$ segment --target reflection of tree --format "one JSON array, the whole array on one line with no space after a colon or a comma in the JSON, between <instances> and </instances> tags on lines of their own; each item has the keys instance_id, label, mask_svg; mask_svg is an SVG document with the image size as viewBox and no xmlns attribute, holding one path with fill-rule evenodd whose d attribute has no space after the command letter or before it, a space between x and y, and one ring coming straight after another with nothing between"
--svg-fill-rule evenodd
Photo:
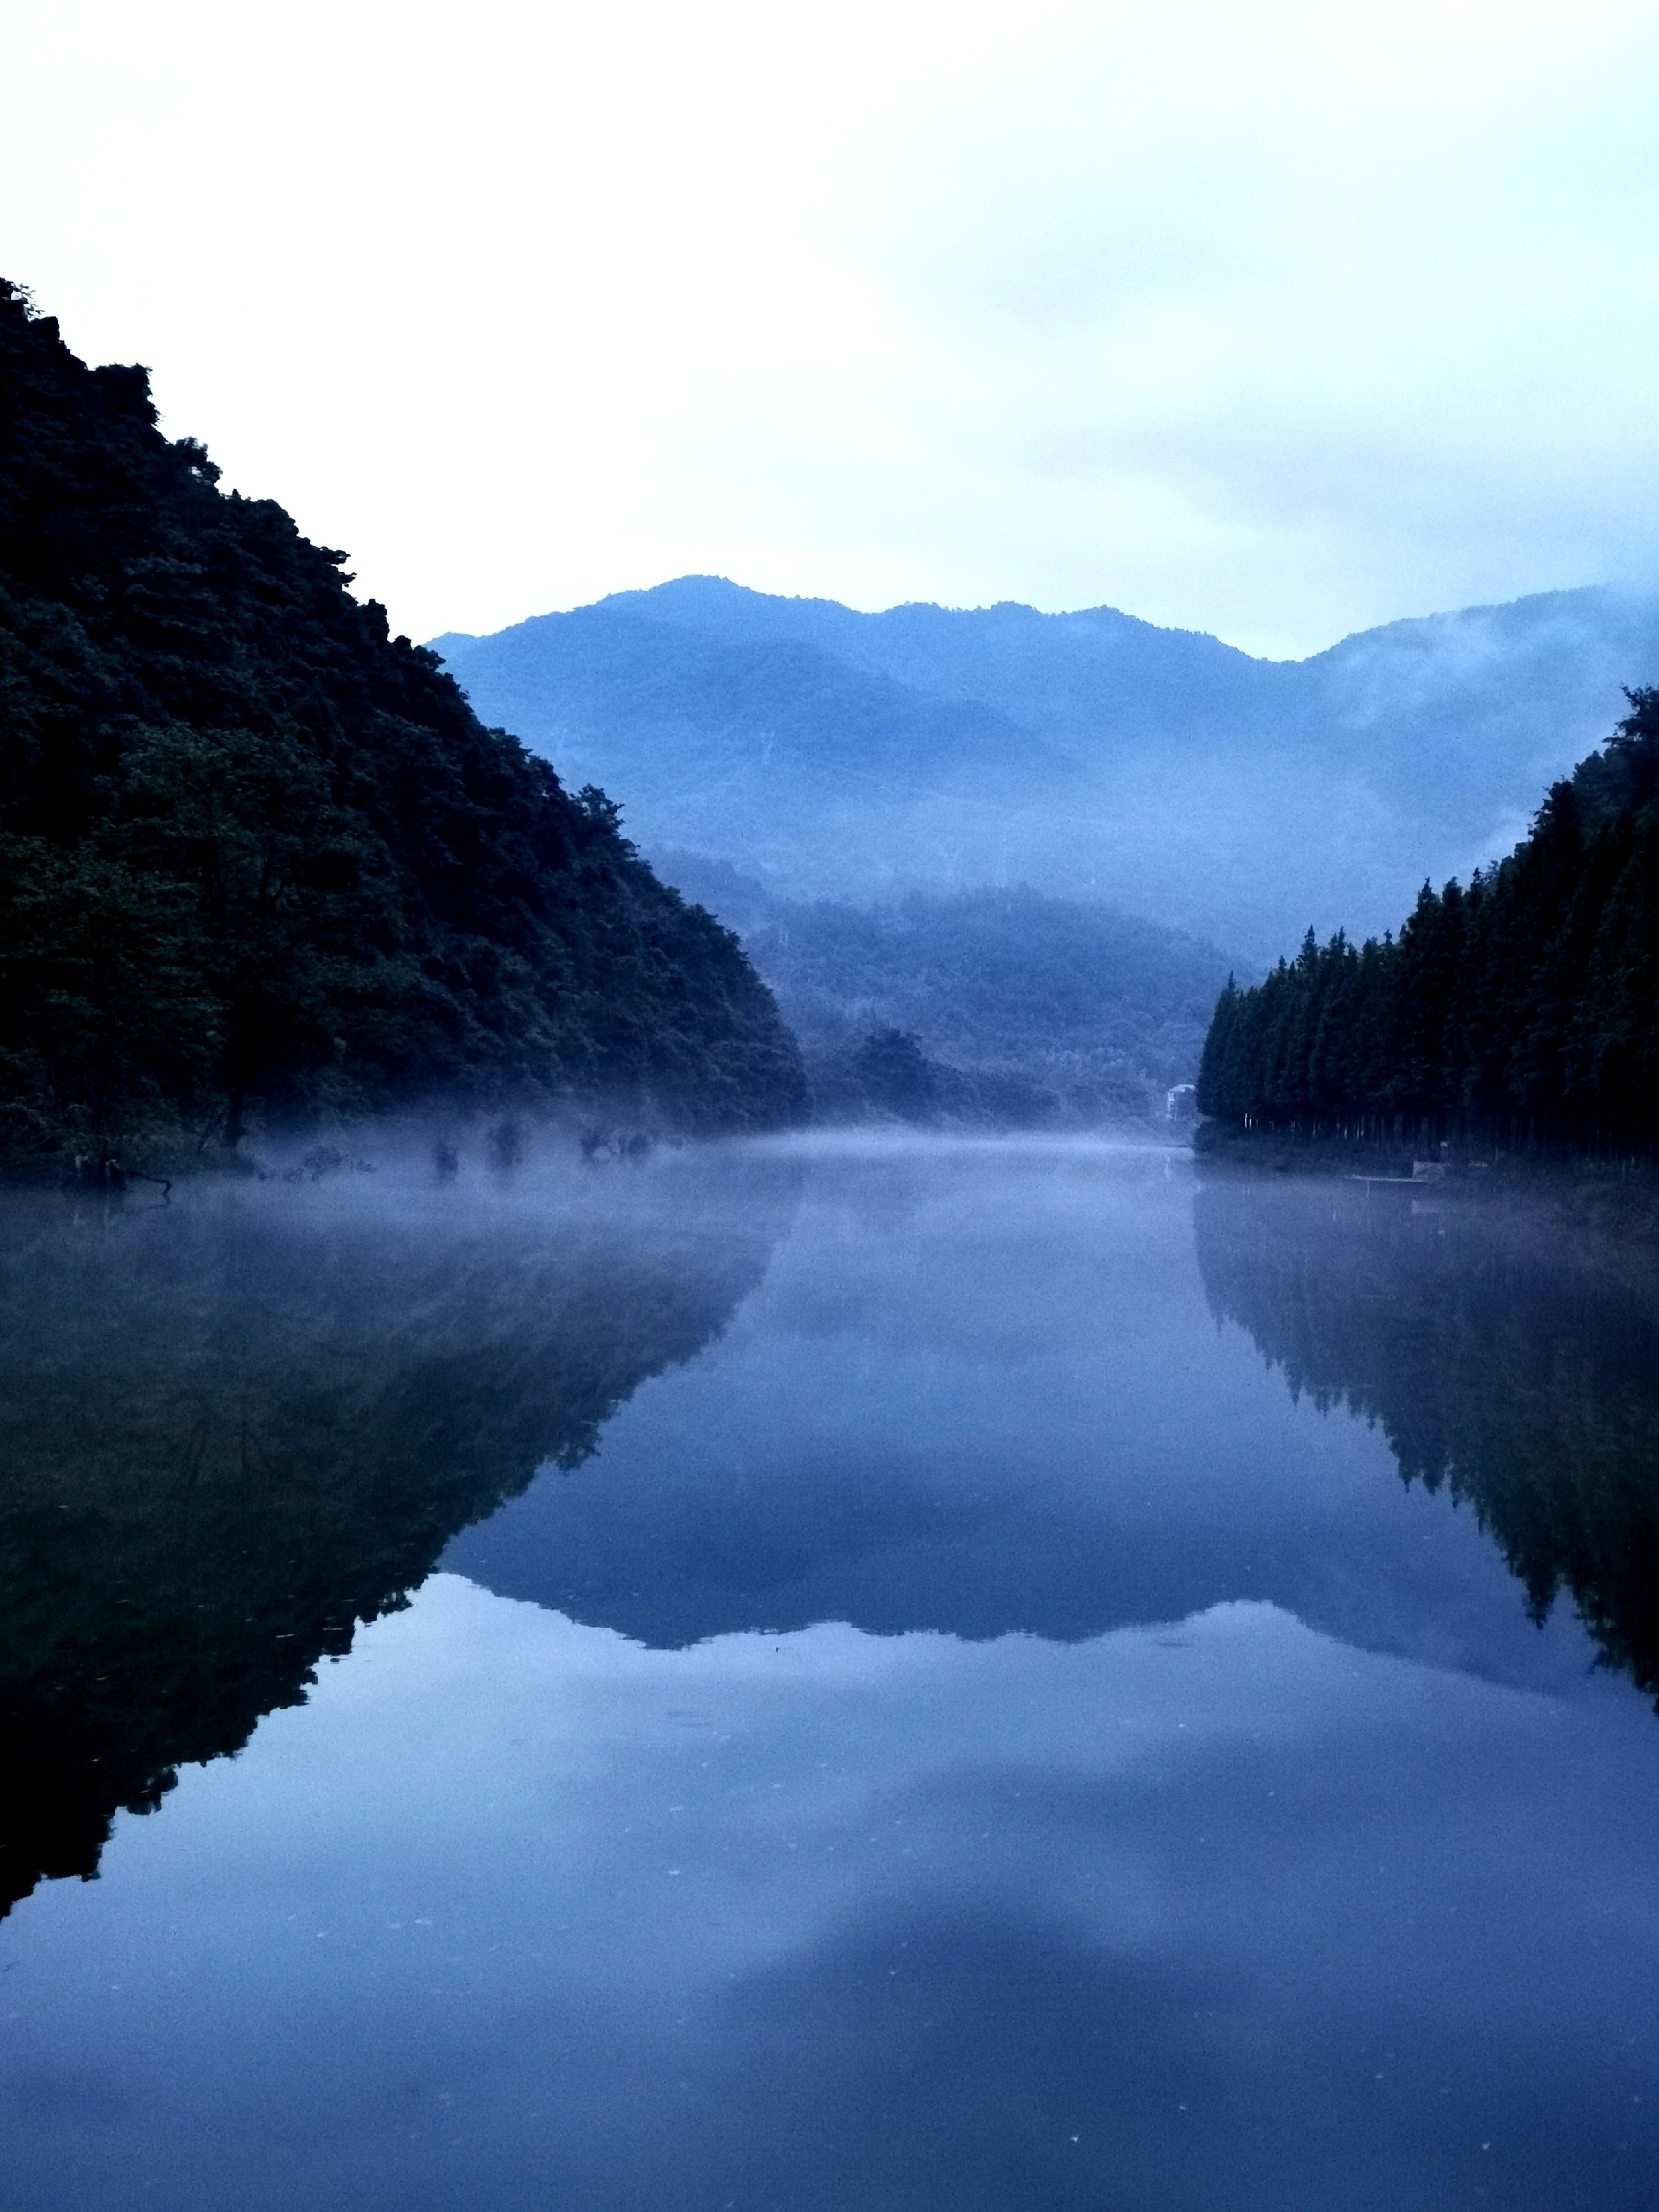
<instances>
[{"instance_id":1,"label":"reflection of tree","mask_svg":"<svg viewBox=\"0 0 1659 2212\"><path fill-rule=\"evenodd\" d=\"M573 1465L593 1449L602 1423L645 1377L707 1344L762 1270L779 1217L765 1194L671 1173L677 1201L658 1200L657 1176L640 1177L608 1212L602 1196L543 1213L370 1205L365 1191L327 1213L308 1194L242 1192L231 1203L109 1214L31 1198L9 1202L0 1239L0 1763L8 1809L0 1817L0 1909L48 1875L93 1872L115 1809L154 1808L181 1764L234 1751L265 1711L301 1700L317 1656L348 1648L356 1623L400 1604L456 1529L487 1513L550 1461Z\"/></svg>"},{"instance_id":2,"label":"reflection of tree","mask_svg":"<svg viewBox=\"0 0 1659 2212\"><path fill-rule=\"evenodd\" d=\"M1241 1179L1205 1186L1197 1205L1198 1255L1211 1308L1245 1327L1298 1396L1305 1392L1323 1409L1341 1403L1382 1427L1405 1477L1467 1502L1526 1590L1529 1611L1541 1621L1560 1589L1568 1590L1604 1657L1659 1699L1659 1296L1602 1252L1475 1202L1426 1213L1396 1193L1370 1196L1331 1183L1272 1186Z\"/></svg>"}]
</instances>

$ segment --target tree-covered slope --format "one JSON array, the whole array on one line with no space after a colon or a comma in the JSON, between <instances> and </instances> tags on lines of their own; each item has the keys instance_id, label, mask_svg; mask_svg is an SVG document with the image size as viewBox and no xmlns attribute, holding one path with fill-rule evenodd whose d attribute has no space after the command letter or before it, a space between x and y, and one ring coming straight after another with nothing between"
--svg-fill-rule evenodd
<instances>
[{"instance_id":1,"label":"tree-covered slope","mask_svg":"<svg viewBox=\"0 0 1659 2212\"><path fill-rule=\"evenodd\" d=\"M1392 624L1296 664L1260 660L1199 633L1160 628L1106 607L1052 614L1014 604L965 611L921 605L867 614L828 601L772 597L712 577L687 577L486 636L433 641L476 704L581 774L627 791L630 825L645 845L695 849L758 873L779 896L861 900L1026 882L1048 895L1109 901L1268 961L1309 925L1381 930L1409 899L1424 871L1464 874L1514 843L1541 789L1584 753L1618 711L1622 683L1659 672L1659 598L1595 588Z\"/></svg>"},{"instance_id":2,"label":"tree-covered slope","mask_svg":"<svg viewBox=\"0 0 1659 2212\"><path fill-rule=\"evenodd\" d=\"M808 639L715 638L630 610L601 607L529 622L469 652L453 639L437 644L483 712L507 720L571 772L627 793L630 827L643 845L698 851L740 866L783 896L879 896L907 887L984 880L978 856L993 846L1009 861L1044 837L1055 791L1067 791L1076 809L1088 804L1088 780L1024 726L976 702L946 701L891 676L858 668Z\"/></svg>"},{"instance_id":3,"label":"tree-covered slope","mask_svg":"<svg viewBox=\"0 0 1659 2212\"><path fill-rule=\"evenodd\" d=\"M250 1111L352 1110L438 1093L532 1104L605 1094L692 1126L770 1125L795 1116L804 1100L798 1058L768 995L728 932L659 884L619 832L616 809L595 789L572 797L545 762L480 721L432 654L389 634L383 609L352 598L340 554L310 544L275 503L223 495L200 447L161 435L143 369L85 366L15 287L0 286L0 1156L15 1160L188 1128L237 1137Z\"/></svg>"},{"instance_id":4,"label":"tree-covered slope","mask_svg":"<svg viewBox=\"0 0 1659 2212\"><path fill-rule=\"evenodd\" d=\"M912 1035L923 1054L966 1075L1007 1078L969 1106L993 1119L1096 1120L1162 1109L1167 1087L1192 1078L1227 958L1212 945L1103 905L1051 899L1024 887L912 894L882 906L780 900L728 865L667 850L655 856L662 874L735 929L806 1051L817 1090L847 1093L874 1033L894 1029Z\"/></svg>"},{"instance_id":5,"label":"tree-covered slope","mask_svg":"<svg viewBox=\"0 0 1659 2212\"><path fill-rule=\"evenodd\" d=\"M1219 1119L1274 1128L1419 1138L1467 1135L1500 1143L1541 1140L1621 1151L1650 1152L1659 1140L1659 690L1631 692L1629 714L1608 743L1551 789L1529 835L1498 868L1435 893L1427 883L1399 934L1356 946L1340 931L1321 947L1310 931L1300 952L1251 990L1224 992L1205 1041L1198 1090L1199 1108Z\"/></svg>"}]
</instances>

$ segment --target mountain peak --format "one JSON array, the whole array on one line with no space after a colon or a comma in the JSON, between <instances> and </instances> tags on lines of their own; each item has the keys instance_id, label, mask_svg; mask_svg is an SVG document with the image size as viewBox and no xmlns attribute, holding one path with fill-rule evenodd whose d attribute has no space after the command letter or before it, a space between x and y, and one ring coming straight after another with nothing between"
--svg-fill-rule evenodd
<instances>
[{"instance_id":1,"label":"mountain peak","mask_svg":"<svg viewBox=\"0 0 1659 2212\"><path fill-rule=\"evenodd\" d=\"M483 712L543 746L563 772L619 791L635 838L728 861L785 896L864 898L1019 881L1066 898L1101 898L1205 936L1249 958L1269 959L1307 928L1382 928L1424 878L1459 874L1508 849L1522 832L1540 789L1605 736L1624 711L1624 690L1659 678L1659 598L1597 586L1385 626L1299 663L1257 659L1203 633L1160 628L1107 606L1051 615L1012 601L975 610L914 603L866 613L825 599L779 597L713 576L689 576L442 650Z\"/></svg>"}]
</instances>

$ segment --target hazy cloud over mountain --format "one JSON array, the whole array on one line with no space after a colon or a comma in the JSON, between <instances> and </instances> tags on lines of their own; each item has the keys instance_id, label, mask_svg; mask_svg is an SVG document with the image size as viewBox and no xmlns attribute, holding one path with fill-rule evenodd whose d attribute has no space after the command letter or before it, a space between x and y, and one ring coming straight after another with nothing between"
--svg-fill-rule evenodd
<instances>
[{"instance_id":1,"label":"hazy cloud over mountain","mask_svg":"<svg viewBox=\"0 0 1659 2212\"><path fill-rule=\"evenodd\" d=\"M1649 391L1659 327L1650 119L1659 86L1659 20L1631 0L1443 4L1036 0L1017 10L963 0L851 0L842 8L475 5L299 0L278 16L166 0L139 12L86 0L73 8L13 7L2 24L3 267L57 308L78 351L151 361L171 423L200 432L242 489L280 493L311 534L345 547L400 627L480 630L689 569L876 607L903 599L1121 607L1270 653L1303 652L1395 615L1654 572L1659 420Z\"/></svg>"},{"instance_id":2,"label":"hazy cloud over mountain","mask_svg":"<svg viewBox=\"0 0 1659 2212\"><path fill-rule=\"evenodd\" d=\"M480 713L548 754L573 785L591 779L620 796L630 832L649 849L671 847L736 863L786 897L885 899L908 890L1015 885L1116 906L1208 937L1233 954L1271 963L1313 926L1363 934L1397 925L1426 876L1463 875L1513 847L1550 782L1607 736L1625 709L1622 687L1659 681L1659 595L1603 588L1555 594L1363 632L1302 663L1255 659L1201 633L1159 629L1108 607L1051 616L1014 604L967 612L918 604L866 614L830 601L762 595L715 578L691 577L479 638L434 640Z\"/></svg>"}]
</instances>

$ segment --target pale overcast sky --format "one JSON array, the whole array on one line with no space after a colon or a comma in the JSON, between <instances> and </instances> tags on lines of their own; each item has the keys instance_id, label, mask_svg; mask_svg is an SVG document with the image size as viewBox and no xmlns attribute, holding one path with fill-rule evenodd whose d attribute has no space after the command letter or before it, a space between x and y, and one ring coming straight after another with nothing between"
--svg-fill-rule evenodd
<instances>
[{"instance_id":1,"label":"pale overcast sky","mask_svg":"<svg viewBox=\"0 0 1659 2212\"><path fill-rule=\"evenodd\" d=\"M874 607L907 598L1118 607L1274 653L1300 653L1393 616L1609 577L1659 577L1659 10L1633 4L1217 4L882 0L827 5L547 5L0 0L0 272L28 284L84 356L149 363L169 431L202 435L236 486L280 499L310 536L350 550L359 581L410 632L485 628L691 569Z\"/></svg>"}]
</instances>

